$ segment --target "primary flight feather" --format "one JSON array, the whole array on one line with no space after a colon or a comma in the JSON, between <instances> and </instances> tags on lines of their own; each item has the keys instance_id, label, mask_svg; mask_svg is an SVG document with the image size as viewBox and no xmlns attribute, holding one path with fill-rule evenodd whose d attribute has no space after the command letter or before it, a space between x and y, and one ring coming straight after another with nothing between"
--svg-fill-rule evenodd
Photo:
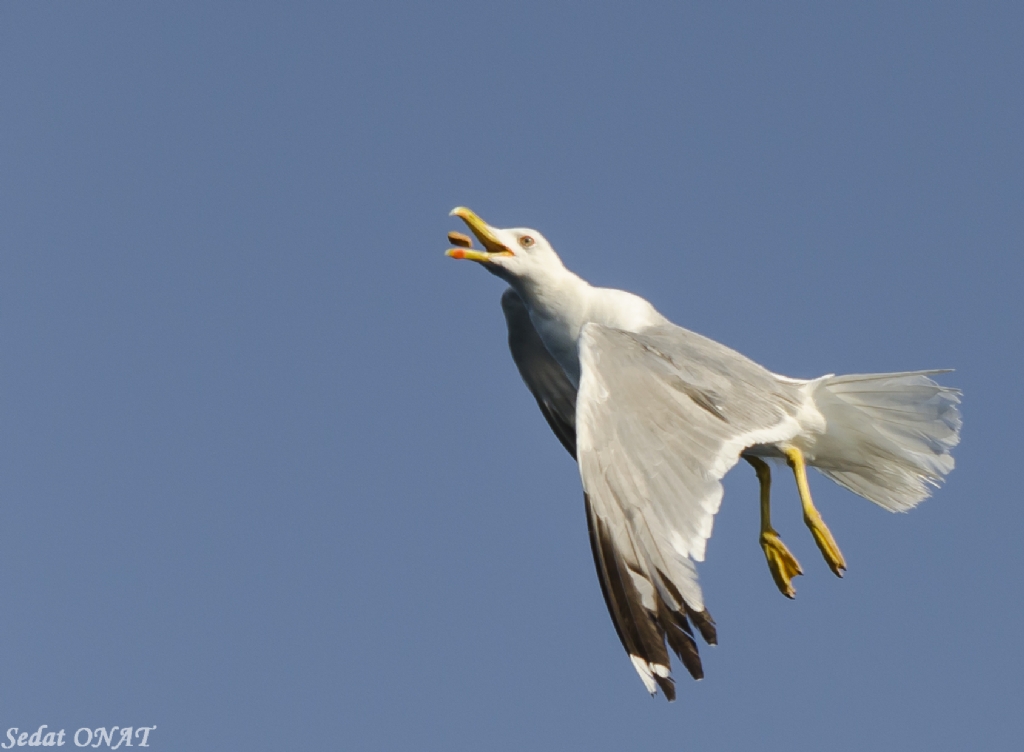
<instances>
[{"instance_id":1,"label":"primary flight feather","mask_svg":"<svg viewBox=\"0 0 1024 752\"><path fill-rule=\"evenodd\" d=\"M675 698L668 650L672 650L695 679L704 676L691 624L710 645L716 642L715 624L706 609L694 562L701 561L723 493L721 479L742 457L755 467L761 486L761 543L774 581L783 594L793 598L792 578L802 570L770 524L770 459L784 460L793 471L808 527L831 570L840 576L847 564L812 502L806 480L806 465L813 466L848 489L892 511L905 511L926 497L954 467L950 451L959 441L959 392L929 378L940 371L830 376L805 381L776 375L728 347L671 323L644 299L621 290L593 287L566 268L546 240L533 229L495 229L463 206L451 212L462 219L485 248L474 251L470 238L452 232L449 257L476 261L510 285L501 297L513 360L555 435L579 464L592 549L602 591L619 638L648 691Z\"/></svg>"}]
</instances>

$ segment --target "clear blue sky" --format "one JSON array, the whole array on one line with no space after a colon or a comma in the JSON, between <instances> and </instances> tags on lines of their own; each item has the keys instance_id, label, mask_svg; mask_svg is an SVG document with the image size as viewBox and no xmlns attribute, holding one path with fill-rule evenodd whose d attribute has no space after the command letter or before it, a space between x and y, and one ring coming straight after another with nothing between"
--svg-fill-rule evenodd
<instances>
[{"instance_id":1,"label":"clear blue sky","mask_svg":"<svg viewBox=\"0 0 1024 752\"><path fill-rule=\"evenodd\" d=\"M1024 365L1024 14L1019 3L560 3L2 3L0 23L0 741L7 728L155 725L152 749L183 750L1006 750L1024 749L1022 388ZM705 651L706 681L680 679L677 703L649 699L617 641L593 572L577 472L523 389L505 347L498 279L443 257L449 209L468 204L494 225L537 227L585 279L643 294L669 317L788 375L952 367L944 382L965 390L963 439L949 484L911 514L892 516L815 475L811 488L850 565L845 580L830 575L800 521L795 491L778 484L776 525L806 569L793 603L775 591L757 543L757 485L747 467L732 472L701 575L721 644Z\"/></svg>"}]
</instances>

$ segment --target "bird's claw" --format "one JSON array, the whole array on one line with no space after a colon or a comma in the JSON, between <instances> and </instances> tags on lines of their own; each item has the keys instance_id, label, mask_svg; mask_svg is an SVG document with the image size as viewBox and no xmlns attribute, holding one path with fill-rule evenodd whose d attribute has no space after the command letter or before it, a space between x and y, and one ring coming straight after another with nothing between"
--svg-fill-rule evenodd
<instances>
[{"instance_id":1,"label":"bird's claw","mask_svg":"<svg viewBox=\"0 0 1024 752\"><path fill-rule=\"evenodd\" d=\"M760 538L760 544L764 552L773 580L782 594L791 599L795 597L795 590L792 585L792 579L796 576L803 575L802 570L798 562L782 541L775 530L762 531Z\"/></svg>"},{"instance_id":2,"label":"bird's claw","mask_svg":"<svg viewBox=\"0 0 1024 752\"><path fill-rule=\"evenodd\" d=\"M827 525L820 519L804 519L814 539L826 562L836 576L842 577L846 566L845 560Z\"/></svg>"}]
</instances>

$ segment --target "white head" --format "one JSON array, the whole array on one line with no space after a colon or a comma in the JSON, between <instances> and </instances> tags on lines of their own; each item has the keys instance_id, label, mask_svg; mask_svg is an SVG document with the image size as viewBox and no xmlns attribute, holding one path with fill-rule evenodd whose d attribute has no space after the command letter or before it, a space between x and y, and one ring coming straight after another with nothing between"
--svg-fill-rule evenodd
<instances>
[{"instance_id":1,"label":"white head","mask_svg":"<svg viewBox=\"0 0 1024 752\"><path fill-rule=\"evenodd\" d=\"M514 285L531 282L536 282L565 271L565 267L546 239L537 231L526 228L498 229L492 227L466 207L456 207L450 215L460 217L484 246L484 252L463 247L448 249L447 255L454 258L477 261L489 271Z\"/></svg>"}]
</instances>

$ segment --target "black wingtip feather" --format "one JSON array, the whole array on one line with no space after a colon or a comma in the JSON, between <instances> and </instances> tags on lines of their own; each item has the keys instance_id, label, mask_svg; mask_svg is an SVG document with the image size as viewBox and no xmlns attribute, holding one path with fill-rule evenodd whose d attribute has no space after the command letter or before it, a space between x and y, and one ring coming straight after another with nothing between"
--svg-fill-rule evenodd
<instances>
[{"instance_id":1,"label":"black wingtip feather","mask_svg":"<svg viewBox=\"0 0 1024 752\"><path fill-rule=\"evenodd\" d=\"M686 605L686 610L687 614L696 627L707 644L712 645L717 645L717 629L714 620L706 609L698 612Z\"/></svg>"},{"instance_id":2,"label":"black wingtip feather","mask_svg":"<svg viewBox=\"0 0 1024 752\"><path fill-rule=\"evenodd\" d=\"M585 494L588 528L595 563L604 599L618 636L628 654L639 657L650 665L668 666L670 662L666 643L678 657L690 675L696 680L703 679L704 673L699 653L687 616L692 618L706 641L713 645L715 638L714 623L707 611L696 612L684 605L684 611L674 611L658 595L657 613L653 613L644 607L625 563L618 554L604 525L593 513L589 499ZM670 675L665 677L654 674L653 678L668 701L676 698L675 684Z\"/></svg>"},{"instance_id":3,"label":"black wingtip feather","mask_svg":"<svg viewBox=\"0 0 1024 752\"><path fill-rule=\"evenodd\" d=\"M692 677L696 680L702 679L704 674L698 648L689 625L684 614L670 611L665 604L661 602L658 620L669 645Z\"/></svg>"},{"instance_id":4,"label":"black wingtip feather","mask_svg":"<svg viewBox=\"0 0 1024 752\"><path fill-rule=\"evenodd\" d=\"M675 702L676 696L675 683L671 677L662 677L655 675L655 680L668 702Z\"/></svg>"}]
</instances>

